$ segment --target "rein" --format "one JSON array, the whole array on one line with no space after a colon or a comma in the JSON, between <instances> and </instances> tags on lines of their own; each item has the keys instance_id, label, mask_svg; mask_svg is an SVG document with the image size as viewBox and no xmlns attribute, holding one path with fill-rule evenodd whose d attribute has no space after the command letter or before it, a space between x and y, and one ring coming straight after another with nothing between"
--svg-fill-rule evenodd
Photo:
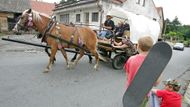
<instances>
[{"instance_id":1,"label":"rein","mask_svg":"<svg viewBox=\"0 0 190 107\"><path fill-rule=\"evenodd\" d=\"M54 18L50 20L48 24L48 26L42 34L42 38L41 42L46 42L46 34L50 32L49 31L54 27L52 26L57 24L56 23L54 20Z\"/></svg>"}]
</instances>

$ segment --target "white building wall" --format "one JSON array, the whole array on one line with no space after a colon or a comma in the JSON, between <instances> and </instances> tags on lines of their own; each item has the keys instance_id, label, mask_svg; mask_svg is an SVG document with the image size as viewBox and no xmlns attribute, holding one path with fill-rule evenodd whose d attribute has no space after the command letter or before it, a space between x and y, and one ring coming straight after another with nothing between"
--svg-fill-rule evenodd
<instances>
[{"instance_id":1,"label":"white building wall","mask_svg":"<svg viewBox=\"0 0 190 107\"><path fill-rule=\"evenodd\" d=\"M158 19L160 18L155 7L153 0L144 0L140 0L140 4L137 4L137 1L139 0L127 0L122 7L123 8L128 11L133 12L133 13L143 15L152 19L160 20ZM144 7L141 3L144 1L145 3Z\"/></svg>"},{"instance_id":2,"label":"white building wall","mask_svg":"<svg viewBox=\"0 0 190 107\"><path fill-rule=\"evenodd\" d=\"M94 29L99 29L100 23L102 23L106 20L106 16L109 11L112 7L113 6L120 6L112 3L108 1L102 0L100 3L100 5L102 5L103 12L102 17L102 22L100 22L101 13L98 8L97 3L85 4L86 5L77 6L65 9L57 10L54 12L57 17L57 20L60 21L60 15L67 14L69 14L69 21L75 23L75 24L79 24L80 23L76 23L76 14L81 14L81 23L84 24L86 23L84 21L85 17L85 13L88 12L89 12L89 24L92 25L96 25L94 26L89 26ZM150 18L150 19L154 19L159 20L160 17L159 16L156 9L154 4L152 0L144 0L145 1L145 5L143 6L136 3L138 1L136 0L127 0L121 7L125 9L127 11L134 12L132 13L143 15ZM94 12L99 12L99 21L97 22L92 22L92 13ZM119 21L115 21L116 26L118 22Z\"/></svg>"}]
</instances>

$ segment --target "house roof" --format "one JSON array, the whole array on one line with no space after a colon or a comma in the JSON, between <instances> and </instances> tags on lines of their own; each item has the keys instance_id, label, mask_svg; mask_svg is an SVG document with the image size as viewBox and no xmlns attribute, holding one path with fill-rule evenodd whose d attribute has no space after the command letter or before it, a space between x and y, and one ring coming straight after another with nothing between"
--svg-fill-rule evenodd
<instances>
[{"instance_id":1,"label":"house roof","mask_svg":"<svg viewBox=\"0 0 190 107\"><path fill-rule=\"evenodd\" d=\"M161 16L164 20L164 16L163 9L162 7L156 7L157 10L159 15L160 15L160 18Z\"/></svg>"},{"instance_id":2,"label":"house roof","mask_svg":"<svg viewBox=\"0 0 190 107\"><path fill-rule=\"evenodd\" d=\"M158 12L163 11L163 8L161 7L156 7L156 8Z\"/></svg>"},{"instance_id":3,"label":"house roof","mask_svg":"<svg viewBox=\"0 0 190 107\"><path fill-rule=\"evenodd\" d=\"M73 3L63 3L65 4L61 3L56 5L54 11L57 10L68 8L81 5L92 3L96 3L98 1L96 0L80 0L80 1Z\"/></svg>"},{"instance_id":4,"label":"house roof","mask_svg":"<svg viewBox=\"0 0 190 107\"><path fill-rule=\"evenodd\" d=\"M98 1L96 0L80 0L80 1L72 3L63 3L65 4L61 3L56 5L54 11L58 10L72 7L86 4L92 3L96 3ZM121 4L126 1L128 0L111 0L112 3Z\"/></svg>"},{"instance_id":5,"label":"house roof","mask_svg":"<svg viewBox=\"0 0 190 107\"><path fill-rule=\"evenodd\" d=\"M32 9L41 13L46 13L44 14L52 15L53 13L53 9L55 8L55 4L54 3L50 3L38 1L31 0L30 3L31 1L31 5Z\"/></svg>"},{"instance_id":6,"label":"house roof","mask_svg":"<svg viewBox=\"0 0 190 107\"><path fill-rule=\"evenodd\" d=\"M29 8L31 8L31 6L29 0L0 0L0 11L3 12L10 12L17 13L21 13L25 10Z\"/></svg>"}]
</instances>

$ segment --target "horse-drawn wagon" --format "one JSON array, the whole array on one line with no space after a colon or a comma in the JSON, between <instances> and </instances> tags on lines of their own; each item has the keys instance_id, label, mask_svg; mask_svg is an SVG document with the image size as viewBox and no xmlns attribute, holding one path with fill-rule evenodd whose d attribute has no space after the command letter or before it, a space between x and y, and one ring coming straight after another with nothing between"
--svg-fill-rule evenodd
<instances>
[{"instance_id":1,"label":"horse-drawn wagon","mask_svg":"<svg viewBox=\"0 0 190 107\"><path fill-rule=\"evenodd\" d=\"M99 53L101 55L100 59L106 62L110 62L112 63L112 67L115 69L119 70L123 68L124 64L129 57L134 54L136 53L131 54L129 51L126 50L130 50L129 48L127 49L121 48L117 48L113 47L111 41L105 41L99 40L97 47L98 47Z\"/></svg>"},{"instance_id":2,"label":"horse-drawn wagon","mask_svg":"<svg viewBox=\"0 0 190 107\"><path fill-rule=\"evenodd\" d=\"M77 27L67 26L63 24L58 24L54 22L54 20L47 16L43 14L37 12L30 9L28 9L23 12L21 17L14 29L16 31L24 27L27 28L32 28L36 30L42 34L42 41L46 41L48 48L50 47L51 48L51 52L49 62L44 72L48 72L51 68L55 58L55 55L58 49L61 51L66 61L67 67L70 67L69 61L67 57L66 51L68 51L68 50L64 48L77 48L80 50L75 52L76 53L80 54L79 56L74 63L75 66L81 58L82 56L86 54L95 56L95 60L96 60L94 68L97 69L98 67L99 58L104 61L111 61L112 63L113 68L118 69L122 69L124 63L130 56L127 52L121 49L113 48L111 44L112 41L104 42L106 41L101 41L97 40L96 33L93 32L90 28L86 27ZM160 29L159 24L158 22L152 20L148 20L146 17L139 15L138 16L129 12L119 9L112 8L112 9L109 14L113 14L113 16L119 16L118 13L124 14L123 19L127 18L128 22L130 26L130 37L131 41L135 44L137 43L138 38L144 35L151 35L155 43L157 41ZM87 53L84 52L87 51ZM72 52L74 51L69 51Z\"/></svg>"},{"instance_id":3,"label":"horse-drawn wagon","mask_svg":"<svg viewBox=\"0 0 190 107\"><path fill-rule=\"evenodd\" d=\"M127 38L130 38L130 41L135 45L136 45L138 40L140 37L148 35L151 36L155 43L157 42L160 32L160 27L159 22L156 21L148 18L142 15L137 15L133 13L127 11L121 8L117 7L112 7L108 13L106 13L113 16L114 23L115 22L119 22L121 21L125 23L127 20L127 22L130 26L130 33L124 34L123 36ZM102 60L107 61L111 61L112 63L112 67L115 69L122 69L124 64L130 56L136 54L136 52L131 53L130 51L130 47L129 47L126 49L117 48L113 48L111 44L112 44L112 40L110 41L105 41L99 40L98 43L98 50L100 50L100 54L102 55L104 59ZM122 40L120 39L119 39L120 42ZM116 37L117 41L119 41L118 40ZM115 40L115 37L114 38Z\"/></svg>"}]
</instances>

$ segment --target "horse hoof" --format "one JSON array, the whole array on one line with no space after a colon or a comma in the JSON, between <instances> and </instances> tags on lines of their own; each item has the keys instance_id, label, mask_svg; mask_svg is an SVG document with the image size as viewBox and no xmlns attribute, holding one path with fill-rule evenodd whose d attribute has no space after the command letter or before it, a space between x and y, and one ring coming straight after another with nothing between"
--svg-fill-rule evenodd
<instances>
[{"instance_id":1,"label":"horse hoof","mask_svg":"<svg viewBox=\"0 0 190 107\"><path fill-rule=\"evenodd\" d=\"M70 70L71 66L70 68L70 65L67 65L67 70Z\"/></svg>"},{"instance_id":2,"label":"horse hoof","mask_svg":"<svg viewBox=\"0 0 190 107\"><path fill-rule=\"evenodd\" d=\"M98 70L98 66L96 65L95 64L94 68L97 72Z\"/></svg>"},{"instance_id":3,"label":"horse hoof","mask_svg":"<svg viewBox=\"0 0 190 107\"><path fill-rule=\"evenodd\" d=\"M92 64L92 60L90 60L89 63Z\"/></svg>"},{"instance_id":4,"label":"horse hoof","mask_svg":"<svg viewBox=\"0 0 190 107\"><path fill-rule=\"evenodd\" d=\"M43 72L44 73L48 73L49 71L50 70L46 68Z\"/></svg>"},{"instance_id":5,"label":"horse hoof","mask_svg":"<svg viewBox=\"0 0 190 107\"><path fill-rule=\"evenodd\" d=\"M75 65L73 63L70 67L70 69L74 69L75 67Z\"/></svg>"},{"instance_id":6,"label":"horse hoof","mask_svg":"<svg viewBox=\"0 0 190 107\"><path fill-rule=\"evenodd\" d=\"M72 59L71 60L70 62L74 62L76 60Z\"/></svg>"}]
</instances>

